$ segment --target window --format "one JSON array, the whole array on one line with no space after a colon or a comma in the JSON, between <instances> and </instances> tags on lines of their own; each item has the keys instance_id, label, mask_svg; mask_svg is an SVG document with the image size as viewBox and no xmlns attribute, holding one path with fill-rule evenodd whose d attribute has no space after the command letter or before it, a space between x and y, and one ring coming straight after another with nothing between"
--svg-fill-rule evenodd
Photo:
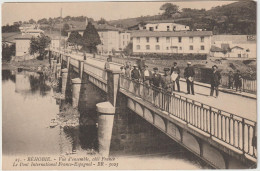
<instances>
[{"instance_id":1,"label":"window","mask_svg":"<svg viewBox=\"0 0 260 171\"><path fill-rule=\"evenodd\" d=\"M167 26L167 31L170 31L170 26Z\"/></svg>"},{"instance_id":2,"label":"window","mask_svg":"<svg viewBox=\"0 0 260 171\"><path fill-rule=\"evenodd\" d=\"M156 37L156 41L158 44L159 40L159 37Z\"/></svg>"},{"instance_id":3,"label":"window","mask_svg":"<svg viewBox=\"0 0 260 171\"><path fill-rule=\"evenodd\" d=\"M125 43L123 40L123 45L124 47Z\"/></svg>"},{"instance_id":4,"label":"window","mask_svg":"<svg viewBox=\"0 0 260 171\"><path fill-rule=\"evenodd\" d=\"M154 28L153 27L149 27L149 31L154 31Z\"/></svg>"},{"instance_id":5,"label":"window","mask_svg":"<svg viewBox=\"0 0 260 171\"><path fill-rule=\"evenodd\" d=\"M123 38L124 40L124 36L123 34Z\"/></svg>"},{"instance_id":6,"label":"window","mask_svg":"<svg viewBox=\"0 0 260 171\"><path fill-rule=\"evenodd\" d=\"M204 42L204 37L202 36L201 38L201 42Z\"/></svg>"},{"instance_id":7,"label":"window","mask_svg":"<svg viewBox=\"0 0 260 171\"><path fill-rule=\"evenodd\" d=\"M149 40L149 37L146 37L146 41L148 44Z\"/></svg>"},{"instance_id":8,"label":"window","mask_svg":"<svg viewBox=\"0 0 260 171\"><path fill-rule=\"evenodd\" d=\"M140 37L137 37L137 42L140 43Z\"/></svg>"},{"instance_id":9,"label":"window","mask_svg":"<svg viewBox=\"0 0 260 171\"><path fill-rule=\"evenodd\" d=\"M193 50L193 46L192 45L188 48L191 50Z\"/></svg>"},{"instance_id":10,"label":"window","mask_svg":"<svg viewBox=\"0 0 260 171\"><path fill-rule=\"evenodd\" d=\"M178 42L181 43L182 41L182 37L178 37Z\"/></svg>"},{"instance_id":11,"label":"window","mask_svg":"<svg viewBox=\"0 0 260 171\"><path fill-rule=\"evenodd\" d=\"M169 47L166 47L166 50L169 50Z\"/></svg>"},{"instance_id":12,"label":"window","mask_svg":"<svg viewBox=\"0 0 260 171\"><path fill-rule=\"evenodd\" d=\"M182 50L182 47L179 47L179 50Z\"/></svg>"},{"instance_id":13,"label":"window","mask_svg":"<svg viewBox=\"0 0 260 171\"><path fill-rule=\"evenodd\" d=\"M170 43L170 37L166 37L166 42L169 43Z\"/></svg>"},{"instance_id":14,"label":"window","mask_svg":"<svg viewBox=\"0 0 260 171\"><path fill-rule=\"evenodd\" d=\"M137 45L136 48L138 50L140 50L140 45Z\"/></svg>"},{"instance_id":15,"label":"window","mask_svg":"<svg viewBox=\"0 0 260 171\"><path fill-rule=\"evenodd\" d=\"M189 37L189 42L192 43L193 43L193 37Z\"/></svg>"},{"instance_id":16,"label":"window","mask_svg":"<svg viewBox=\"0 0 260 171\"><path fill-rule=\"evenodd\" d=\"M158 29L158 26L154 27L157 29Z\"/></svg>"},{"instance_id":17,"label":"window","mask_svg":"<svg viewBox=\"0 0 260 171\"><path fill-rule=\"evenodd\" d=\"M150 50L150 45L146 45L146 50Z\"/></svg>"},{"instance_id":18,"label":"window","mask_svg":"<svg viewBox=\"0 0 260 171\"><path fill-rule=\"evenodd\" d=\"M156 50L160 50L160 46L158 45L156 45L155 48Z\"/></svg>"},{"instance_id":19,"label":"window","mask_svg":"<svg viewBox=\"0 0 260 171\"><path fill-rule=\"evenodd\" d=\"M201 46L201 50L205 50L205 47L203 46Z\"/></svg>"},{"instance_id":20,"label":"window","mask_svg":"<svg viewBox=\"0 0 260 171\"><path fill-rule=\"evenodd\" d=\"M129 38L128 34L127 36L127 40Z\"/></svg>"}]
</instances>

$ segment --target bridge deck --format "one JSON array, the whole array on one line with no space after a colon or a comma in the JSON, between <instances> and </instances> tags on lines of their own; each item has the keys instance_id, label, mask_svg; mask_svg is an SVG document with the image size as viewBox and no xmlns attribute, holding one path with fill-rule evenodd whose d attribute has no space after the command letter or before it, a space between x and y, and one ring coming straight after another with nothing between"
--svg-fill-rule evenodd
<instances>
[{"instance_id":1,"label":"bridge deck","mask_svg":"<svg viewBox=\"0 0 260 171\"><path fill-rule=\"evenodd\" d=\"M223 92L220 92L218 98L211 97L209 96L210 90L210 88L198 85L194 85L195 93L195 95L190 95L184 94L187 92L186 87L186 83L182 81L180 81L181 92L180 93L176 92L175 93L180 95L184 97L189 97L187 98L192 99L216 108L229 112L248 119L255 121L257 120L257 103L256 99L250 98L249 98L235 94ZM92 65L97 66L104 69L105 61L100 59L90 58L88 57L86 61L88 63ZM110 67L112 68L110 69L118 69L119 71L121 64L111 63ZM82 55L72 54L71 56L76 59L80 60L84 59Z\"/></svg>"}]
</instances>

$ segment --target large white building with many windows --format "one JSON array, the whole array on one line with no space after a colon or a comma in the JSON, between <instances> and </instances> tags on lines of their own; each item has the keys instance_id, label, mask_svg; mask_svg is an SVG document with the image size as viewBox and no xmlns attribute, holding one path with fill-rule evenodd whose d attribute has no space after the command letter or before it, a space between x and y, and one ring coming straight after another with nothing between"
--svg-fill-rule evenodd
<instances>
[{"instance_id":1,"label":"large white building with many windows","mask_svg":"<svg viewBox=\"0 0 260 171\"><path fill-rule=\"evenodd\" d=\"M146 24L142 26L143 25L139 25L139 30L157 31L188 31L190 29L189 26L184 25L175 23L174 22L173 20L157 20L153 21L150 21L146 22Z\"/></svg>"},{"instance_id":2,"label":"large white building with many windows","mask_svg":"<svg viewBox=\"0 0 260 171\"><path fill-rule=\"evenodd\" d=\"M168 32L162 32L140 31L135 31L137 32L132 32L133 44L133 52L136 53L172 53L187 54L191 53L198 54L206 54L210 53L212 32L210 31L190 31Z\"/></svg>"}]
</instances>

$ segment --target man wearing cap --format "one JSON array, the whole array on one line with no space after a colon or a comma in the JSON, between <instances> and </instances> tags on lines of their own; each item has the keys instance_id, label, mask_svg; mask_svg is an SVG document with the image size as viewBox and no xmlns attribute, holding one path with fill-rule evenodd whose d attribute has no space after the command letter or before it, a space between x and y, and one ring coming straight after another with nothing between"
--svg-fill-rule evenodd
<instances>
[{"instance_id":1,"label":"man wearing cap","mask_svg":"<svg viewBox=\"0 0 260 171\"><path fill-rule=\"evenodd\" d=\"M170 73L170 69L168 68L164 68L164 72L165 72L164 76L162 78L162 87L167 94L172 92L172 81ZM169 110L170 96L166 95L164 97L164 103L166 104L164 104L166 111L170 111Z\"/></svg>"},{"instance_id":2,"label":"man wearing cap","mask_svg":"<svg viewBox=\"0 0 260 171\"><path fill-rule=\"evenodd\" d=\"M145 67L143 71L143 75L142 73L143 77L143 82L145 87L144 88L144 95L145 97L149 95L149 90L151 75L152 75L151 71L148 70L148 66L146 64Z\"/></svg>"},{"instance_id":3,"label":"man wearing cap","mask_svg":"<svg viewBox=\"0 0 260 171\"><path fill-rule=\"evenodd\" d=\"M185 80L186 78L187 86L187 94L190 94L190 90L191 92L194 96L194 77L195 73L193 67L191 67L191 62L187 62L187 67L185 68L184 75Z\"/></svg>"},{"instance_id":4,"label":"man wearing cap","mask_svg":"<svg viewBox=\"0 0 260 171\"><path fill-rule=\"evenodd\" d=\"M220 75L219 71L217 71L218 67L215 65L213 66L212 66L211 81L211 87L210 96L213 96L214 92L214 88L216 92L216 99L218 96L218 88L220 84L221 77L221 73Z\"/></svg>"},{"instance_id":5,"label":"man wearing cap","mask_svg":"<svg viewBox=\"0 0 260 171\"><path fill-rule=\"evenodd\" d=\"M151 81L152 86L154 86L154 92L153 97L155 106L157 106L158 108L159 104L159 98L158 100L159 91L161 90L157 89L161 87L162 80L161 73L160 75L157 67L155 67L154 69L153 67L154 72L152 76Z\"/></svg>"},{"instance_id":6,"label":"man wearing cap","mask_svg":"<svg viewBox=\"0 0 260 171\"><path fill-rule=\"evenodd\" d=\"M131 71L131 75L132 81L133 79L135 83L134 84L134 90L137 95L140 96L139 81L140 77L140 73L138 69L137 70L137 65L135 64L132 66L135 68Z\"/></svg>"},{"instance_id":7,"label":"man wearing cap","mask_svg":"<svg viewBox=\"0 0 260 171\"><path fill-rule=\"evenodd\" d=\"M176 80L173 79L173 91L175 91L175 83L176 83L178 91L179 93L180 91L180 86L179 82L180 76L180 70L178 66L177 67L177 62L174 62L173 67L171 67L171 74L172 78L176 78L174 79Z\"/></svg>"}]
</instances>

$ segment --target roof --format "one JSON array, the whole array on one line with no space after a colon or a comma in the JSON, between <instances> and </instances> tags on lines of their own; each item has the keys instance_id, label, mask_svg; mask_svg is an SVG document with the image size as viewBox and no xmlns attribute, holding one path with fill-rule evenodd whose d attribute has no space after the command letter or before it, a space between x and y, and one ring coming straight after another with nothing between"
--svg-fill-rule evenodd
<instances>
[{"instance_id":1,"label":"roof","mask_svg":"<svg viewBox=\"0 0 260 171\"><path fill-rule=\"evenodd\" d=\"M230 48L229 44L222 43L221 45L221 49L226 50L226 51L230 50Z\"/></svg>"},{"instance_id":2,"label":"roof","mask_svg":"<svg viewBox=\"0 0 260 171\"><path fill-rule=\"evenodd\" d=\"M226 42L230 41L234 44L256 44L256 35L215 35L213 36L212 37L212 44L217 41Z\"/></svg>"},{"instance_id":3,"label":"roof","mask_svg":"<svg viewBox=\"0 0 260 171\"><path fill-rule=\"evenodd\" d=\"M20 35L14 39L17 39L15 40L20 39L30 39L34 36L33 35L27 34L23 35Z\"/></svg>"},{"instance_id":4,"label":"roof","mask_svg":"<svg viewBox=\"0 0 260 171\"><path fill-rule=\"evenodd\" d=\"M185 31L171 32L167 31L161 32L156 31L156 32L149 31L145 31L141 30L143 31L136 31L132 32L132 37L180 37L178 36L182 37L199 36L212 36L212 31Z\"/></svg>"},{"instance_id":5,"label":"roof","mask_svg":"<svg viewBox=\"0 0 260 171\"><path fill-rule=\"evenodd\" d=\"M122 31L125 30L121 28L117 28L106 24L102 24L92 23L98 32L99 31ZM83 25L78 26L80 27L70 29L69 32L74 31L84 31L86 29L86 25L85 24Z\"/></svg>"},{"instance_id":6,"label":"roof","mask_svg":"<svg viewBox=\"0 0 260 171\"><path fill-rule=\"evenodd\" d=\"M223 49L216 46L212 45L210 51L213 52L223 52L224 50Z\"/></svg>"},{"instance_id":7,"label":"roof","mask_svg":"<svg viewBox=\"0 0 260 171\"><path fill-rule=\"evenodd\" d=\"M11 33L2 33L2 42L10 42L14 43L15 42L15 38L19 35L21 35L21 33L19 32L13 32Z\"/></svg>"},{"instance_id":8,"label":"roof","mask_svg":"<svg viewBox=\"0 0 260 171\"><path fill-rule=\"evenodd\" d=\"M153 24L164 23L174 23L174 20L155 20L151 21L146 21L144 22L148 24L149 23Z\"/></svg>"},{"instance_id":9,"label":"roof","mask_svg":"<svg viewBox=\"0 0 260 171\"><path fill-rule=\"evenodd\" d=\"M236 48L241 49L245 49L239 46L235 46L230 49L232 49Z\"/></svg>"}]
</instances>

